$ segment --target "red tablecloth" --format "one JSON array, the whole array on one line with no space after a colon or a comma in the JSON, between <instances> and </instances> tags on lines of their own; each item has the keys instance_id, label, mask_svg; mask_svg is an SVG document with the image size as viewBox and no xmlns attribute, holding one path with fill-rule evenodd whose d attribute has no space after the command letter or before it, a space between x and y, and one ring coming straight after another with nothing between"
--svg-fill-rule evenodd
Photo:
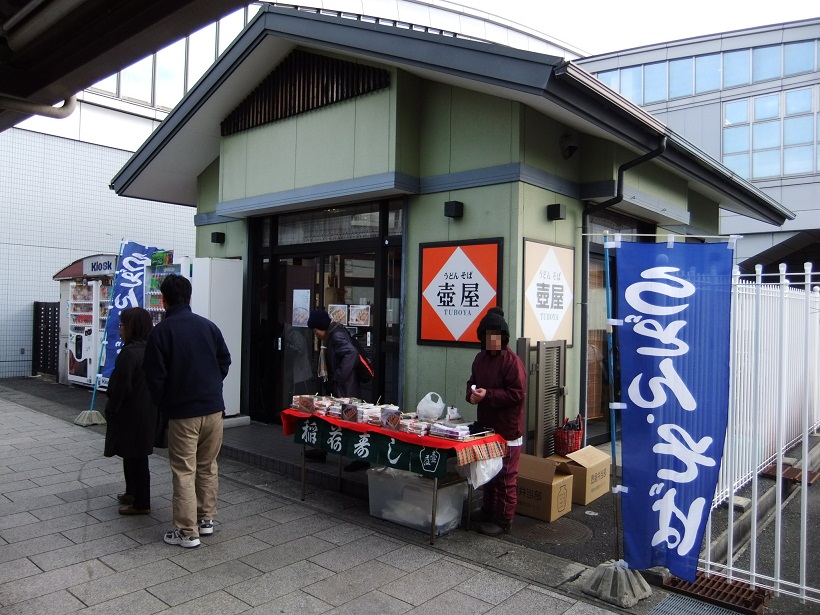
<instances>
[{"instance_id":1,"label":"red tablecloth","mask_svg":"<svg viewBox=\"0 0 820 615\"><path fill-rule=\"evenodd\" d=\"M362 423L353 422L326 416L310 414L292 409L286 409L281 412L284 435L292 435L296 434L297 419L314 418L322 420L344 429L348 429L364 433L378 433L411 444L432 448L453 450L456 454L459 466L480 460L503 456L506 452L506 442L498 433L465 442L432 436L422 436Z\"/></svg>"}]
</instances>

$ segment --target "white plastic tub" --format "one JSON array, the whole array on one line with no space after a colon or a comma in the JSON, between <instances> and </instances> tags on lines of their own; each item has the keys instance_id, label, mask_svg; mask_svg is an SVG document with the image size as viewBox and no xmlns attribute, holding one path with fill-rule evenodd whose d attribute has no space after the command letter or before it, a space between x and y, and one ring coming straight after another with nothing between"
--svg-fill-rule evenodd
<instances>
[{"instance_id":1,"label":"white plastic tub","mask_svg":"<svg viewBox=\"0 0 820 615\"><path fill-rule=\"evenodd\" d=\"M368 470L369 510L371 516L397 523L410 528L429 533L431 528L433 488L435 480L404 471L388 468L374 468ZM467 484L463 482L438 488L435 535L446 534L460 525L463 504L467 494Z\"/></svg>"}]
</instances>

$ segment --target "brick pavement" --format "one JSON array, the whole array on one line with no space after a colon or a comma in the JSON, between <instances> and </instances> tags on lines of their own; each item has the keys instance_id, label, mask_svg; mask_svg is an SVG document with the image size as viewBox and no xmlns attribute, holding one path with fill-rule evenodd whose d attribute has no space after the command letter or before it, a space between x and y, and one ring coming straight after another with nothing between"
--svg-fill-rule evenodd
<instances>
[{"instance_id":1,"label":"brick pavement","mask_svg":"<svg viewBox=\"0 0 820 615\"><path fill-rule=\"evenodd\" d=\"M201 548L188 550L163 544L160 536L170 528L170 469L162 454L152 455L152 515L121 518L115 494L123 490L120 458L103 458L103 437L97 429L84 428L32 409L37 403L0 384L0 564L0 615L29 613L144 614L322 613L341 614L436 613L440 615L482 613L601 615L623 611L580 593L589 567L472 532L456 530L428 545L428 535L368 516L367 501L310 486L305 503L300 501L298 481L226 458L220 461L219 517L214 535L203 539ZM662 597L657 593L629 611L647 614Z\"/></svg>"}]
</instances>

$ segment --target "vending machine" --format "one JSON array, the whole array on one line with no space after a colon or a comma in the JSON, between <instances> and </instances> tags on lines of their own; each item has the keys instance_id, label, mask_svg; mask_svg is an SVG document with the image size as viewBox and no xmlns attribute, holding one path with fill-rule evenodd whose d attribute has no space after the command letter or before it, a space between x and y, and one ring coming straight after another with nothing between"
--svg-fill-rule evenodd
<instances>
[{"instance_id":1,"label":"vending machine","mask_svg":"<svg viewBox=\"0 0 820 615\"><path fill-rule=\"evenodd\" d=\"M235 259L174 257L174 263L153 264L145 268L145 292L143 306L151 313L155 324L161 321L165 313L161 298L160 286L167 275L176 274L189 278L192 285L191 308L193 312L211 320L220 328L232 358L232 364L228 375L223 383L223 397L226 405L225 416L234 416L240 414L240 403L242 324L242 306L243 262Z\"/></svg>"},{"instance_id":2,"label":"vending machine","mask_svg":"<svg viewBox=\"0 0 820 615\"><path fill-rule=\"evenodd\" d=\"M54 276L61 285L61 295L60 340L63 351L58 355L58 381L65 384L72 383L93 387L101 358L101 345L105 336L105 329L111 297L117 255L94 255L76 261Z\"/></svg>"},{"instance_id":3,"label":"vending machine","mask_svg":"<svg viewBox=\"0 0 820 615\"><path fill-rule=\"evenodd\" d=\"M191 280L191 259L187 257L178 257L174 259L172 252L155 253L151 265L145 267L145 278L143 304L144 308L151 313L154 324L158 324L161 320L165 313L161 297L160 286L167 275L172 274L181 275ZM162 262L173 258L175 262Z\"/></svg>"}]
</instances>

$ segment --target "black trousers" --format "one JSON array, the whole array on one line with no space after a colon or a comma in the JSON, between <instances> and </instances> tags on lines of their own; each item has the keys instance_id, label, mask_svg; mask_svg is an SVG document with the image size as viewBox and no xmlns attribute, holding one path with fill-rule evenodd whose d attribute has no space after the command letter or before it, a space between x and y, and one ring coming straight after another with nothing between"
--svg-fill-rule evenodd
<instances>
[{"instance_id":1,"label":"black trousers","mask_svg":"<svg viewBox=\"0 0 820 615\"><path fill-rule=\"evenodd\" d=\"M123 469L126 486L126 493L132 495L134 499L133 507L137 509L150 509L150 477L148 456L130 458L123 458Z\"/></svg>"}]
</instances>

